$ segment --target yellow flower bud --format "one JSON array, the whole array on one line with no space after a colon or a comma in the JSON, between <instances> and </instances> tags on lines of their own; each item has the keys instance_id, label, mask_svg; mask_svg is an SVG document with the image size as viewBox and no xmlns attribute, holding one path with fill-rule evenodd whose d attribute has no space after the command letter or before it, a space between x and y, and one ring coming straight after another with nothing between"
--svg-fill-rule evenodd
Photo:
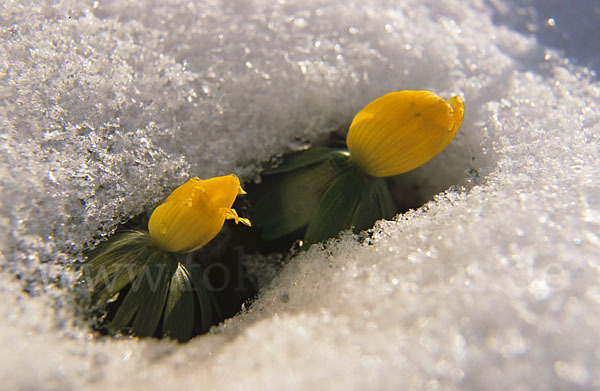
<instances>
[{"instance_id":1,"label":"yellow flower bud","mask_svg":"<svg viewBox=\"0 0 600 391\"><path fill-rule=\"evenodd\" d=\"M234 174L202 180L196 177L192 178L172 192L163 204L159 205L152 214L148 226L152 244L163 251L181 253L192 252L202 247L212 240L220 231L226 219L233 219L236 223L241 222L246 225L251 225L249 220L238 216L236 211L231 208L238 194L246 194L240 186L239 180Z\"/></svg>"},{"instance_id":2,"label":"yellow flower bud","mask_svg":"<svg viewBox=\"0 0 600 391\"><path fill-rule=\"evenodd\" d=\"M387 94L371 102L356 115L350 127L347 137L347 146L350 152L352 161L362 170L371 176L382 177L397 175L415 169L430 160L446 148L455 135L463 119L464 107L462 99L456 96L446 101L429 91L401 91Z\"/></svg>"}]
</instances>

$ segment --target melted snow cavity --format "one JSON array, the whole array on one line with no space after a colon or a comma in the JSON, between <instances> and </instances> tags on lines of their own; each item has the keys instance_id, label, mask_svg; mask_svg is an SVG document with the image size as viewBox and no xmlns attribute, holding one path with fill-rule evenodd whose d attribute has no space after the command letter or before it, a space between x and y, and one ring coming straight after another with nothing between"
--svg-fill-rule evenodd
<instances>
[{"instance_id":1,"label":"melted snow cavity","mask_svg":"<svg viewBox=\"0 0 600 391\"><path fill-rule=\"evenodd\" d=\"M297 388L360 389L377 387L429 389L593 388L599 386L600 329L600 193L596 182L599 175L600 89L595 72L599 58L588 55L599 11L594 2L576 3L587 11L576 18L553 2L439 1L350 1L342 5L324 1L164 1L4 2L0 5L0 232L2 384L9 388L187 387L201 384L209 388ZM454 141L439 157L398 181L417 185L422 202L437 194L421 208L376 224L366 244L348 234L324 247L315 246L291 259L262 291L251 307L207 334L181 346L166 340L112 339L91 334L74 301L80 295L69 266L81 260L81 250L142 211L151 209L190 175L206 177L234 172L248 182L257 177L258 163L301 142L322 138L345 124L369 101L394 89L428 89L444 97L463 95L466 109L464 122ZM506 15L520 15L512 23Z\"/></svg>"}]
</instances>

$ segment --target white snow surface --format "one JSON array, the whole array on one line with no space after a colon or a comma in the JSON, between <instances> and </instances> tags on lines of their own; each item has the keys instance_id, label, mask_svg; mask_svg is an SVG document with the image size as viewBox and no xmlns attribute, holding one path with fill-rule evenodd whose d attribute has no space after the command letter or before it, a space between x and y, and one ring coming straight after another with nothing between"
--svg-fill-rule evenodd
<instances>
[{"instance_id":1,"label":"white snow surface","mask_svg":"<svg viewBox=\"0 0 600 391\"><path fill-rule=\"evenodd\" d=\"M600 5L595 1L523 0L514 2L476 0L334 1L306 0L186 1L182 0L48 1L0 1L0 384L2 389L105 389L109 387L147 388L261 389L591 389L600 387L600 199L599 185L600 85L598 81ZM427 202L419 209L376 224L368 242L349 234L293 257L263 288L252 306L207 334L180 345L167 340L112 339L93 334L80 314L71 264L82 260L82 249L136 214L152 208L189 176L207 177L235 172L247 183L255 179L259 162L347 125L358 110L375 97L401 89L427 89L446 97L462 94L466 108L464 123L448 149L430 163L398 179L400 192L415 192Z\"/></svg>"}]
</instances>

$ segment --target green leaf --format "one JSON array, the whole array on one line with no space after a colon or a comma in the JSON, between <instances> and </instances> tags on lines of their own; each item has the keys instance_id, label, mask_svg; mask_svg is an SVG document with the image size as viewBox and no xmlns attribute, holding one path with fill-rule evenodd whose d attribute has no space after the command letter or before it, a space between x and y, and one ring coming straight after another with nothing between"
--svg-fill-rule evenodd
<instances>
[{"instance_id":1,"label":"green leaf","mask_svg":"<svg viewBox=\"0 0 600 391\"><path fill-rule=\"evenodd\" d=\"M381 218L380 207L375 193L369 189L362 194L362 198L360 199L352 217L351 227L353 232L358 233L364 230L372 227L375 221Z\"/></svg>"},{"instance_id":2,"label":"green leaf","mask_svg":"<svg viewBox=\"0 0 600 391\"><path fill-rule=\"evenodd\" d=\"M285 173L312 165L329 159L331 153L347 153L347 149L341 148L323 147L315 147L305 150L284 154L282 157L282 161L277 164L267 164L261 174L266 175L271 175Z\"/></svg>"},{"instance_id":3,"label":"green leaf","mask_svg":"<svg viewBox=\"0 0 600 391\"><path fill-rule=\"evenodd\" d=\"M306 248L312 244L320 242L329 238L335 237L343 230L351 228L354 216L362 197L364 181L349 168L346 172L336 178L328 189L323 195L314 214L305 234L303 247Z\"/></svg>"},{"instance_id":4,"label":"green leaf","mask_svg":"<svg viewBox=\"0 0 600 391\"><path fill-rule=\"evenodd\" d=\"M395 212L395 208L385 179L381 178L367 177L367 181L364 185L360 201L355 211L352 221L352 226L353 232L358 233L366 229L371 228L376 221L385 218L392 218Z\"/></svg>"},{"instance_id":5,"label":"green leaf","mask_svg":"<svg viewBox=\"0 0 600 391\"><path fill-rule=\"evenodd\" d=\"M255 227L261 230L261 239L266 240L272 240L293 232L305 226L310 222L322 196L331 185L332 181L345 170L344 166L348 159L348 155L337 150L330 150L325 161L306 167L282 174L278 177L278 181L257 201L253 208L251 219Z\"/></svg>"},{"instance_id":6,"label":"green leaf","mask_svg":"<svg viewBox=\"0 0 600 391\"><path fill-rule=\"evenodd\" d=\"M165 307L163 321L163 336L167 336L176 339L180 342L184 342L190 339L193 330L194 316L194 304L193 289L186 268L179 262L177 268L170 281L169 292Z\"/></svg>"},{"instance_id":7,"label":"green leaf","mask_svg":"<svg viewBox=\"0 0 600 391\"><path fill-rule=\"evenodd\" d=\"M171 278L176 264L169 254L156 251L151 254L146 266L132 283L131 287L124 300L121 304L114 318L108 327L113 333L119 332L127 327L134 318L131 328L134 334L140 337L152 336L156 332L164 307Z\"/></svg>"},{"instance_id":8,"label":"green leaf","mask_svg":"<svg viewBox=\"0 0 600 391\"><path fill-rule=\"evenodd\" d=\"M212 304L211 295L205 284L204 277L204 269L198 264L194 264L192 265L188 265L188 273L194 287L199 300L202 326L202 331L207 332L212 324ZM215 307L218 312L218 308L215 302Z\"/></svg>"},{"instance_id":9,"label":"green leaf","mask_svg":"<svg viewBox=\"0 0 600 391\"><path fill-rule=\"evenodd\" d=\"M131 231L119 234L102 244L95 250L90 253L88 261L84 264L83 273L84 280L92 290L92 303L104 302L131 282L144 266L153 250L149 248L147 232Z\"/></svg>"},{"instance_id":10,"label":"green leaf","mask_svg":"<svg viewBox=\"0 0 600 391\"><path fill-rule=\"evenodd\" d=\"M351 165L347 165L345 171L336 178L331 186L322 196L305 234L303 248L307 248L311 245L337 236L341 231L351 229L356 233L372 227L375 221L384 218L391 218L396 211L385 179L370 177L355 169Z\"/></svg>"},{"instance_id":11,"label":"green leaf","mask_svg":"<svg viewBox=\"0 0 600 391\"><path fill-rule=\"evenodd\" d=\"M388 184L386 179L382 178L376 178L373 185L373 189L376 195L377 200L380 208L380 218L389 219L395 216L397 212L397 208L394 202L390 192Z\"/></svg>"}]
</instances>

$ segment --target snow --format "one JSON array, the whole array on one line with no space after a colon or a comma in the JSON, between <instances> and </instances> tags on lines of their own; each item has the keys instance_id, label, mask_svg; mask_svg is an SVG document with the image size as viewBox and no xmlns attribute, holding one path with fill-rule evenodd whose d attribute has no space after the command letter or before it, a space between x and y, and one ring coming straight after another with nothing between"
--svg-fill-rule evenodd
<instances>
[{"instance_id":1,"label":"snow","mask_svg":"<svg viewBox=\"0 0 600 391\"><path fill-rule=\"evenodd\" d=\"M600 387L600 198L598 194L600 111L598 6L596 1L579 1L567 7L557 0L367 1L330 2L326 1L118 1L0 2L0 270L0 378L5 389L74 389L200 387L211 389L319 388L328 389L403 388L414 389L587 389ZM373 98L400 89L428 89L446 97L462 94L466 109L463 125L447 150L425 166L398 179L398 185L415 192L426 205L391 220L377 223L368 242L346 233L341 240L298 254L271 276L250 308L207 334L182 345L164 340L111 339L93 334L82 319L77 301L80 290L68 266L82 259L81 250L114 230L119 223L153 207L190 175L207 177L235 172L248 183L256 178L260 160L321 137L349 123L355 113Z\"/></svg>"}]
</instances>

